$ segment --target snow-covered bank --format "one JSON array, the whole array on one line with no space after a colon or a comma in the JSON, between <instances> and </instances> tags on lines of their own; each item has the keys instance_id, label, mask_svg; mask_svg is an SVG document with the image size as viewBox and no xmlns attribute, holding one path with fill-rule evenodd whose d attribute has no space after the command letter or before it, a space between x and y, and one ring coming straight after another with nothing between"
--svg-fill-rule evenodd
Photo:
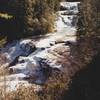
<instances>
[{"instance_id":1,"label":"snow-covered bank","mask_svg":"<svg viewBox=\"0 0 100 100\"><path fill-rule=\"evenodd\" d=\"M70 45L75 44L76 42L76 33L77 29L76 28L76 24L78 20L77 14L78 12L78 6L79 2L73 2L75 3L69 2L61 2L61 6L62 6L67 9L60 11L57 12L58 16L56 22L55 20L55 24L57 32L54 33L49 35L44 38L41 38L37 40L33 39L29 39L17 41L8 45L4 48L1 49L0 56L0 61L1 67L5 67L8 68L10 75L7 75L6 77L7 81L6 83L8 87L12 87L8 89L10 90L13 90L17 88L16 85L19 86L20 83L29 84L27 85L36 84L40 85L45 83L49 76L49 74L52 74L52 70L56 69L60 71L65 73L66 70L70 70L70 68L65 67L63 63L63 62L65 58L66 63L66 67L70 65L67 61L70 56ZM0 80L0 86L3 82L3 77L1 77ZM11 82L10 83L10 84L7 83Z\"/></svg>"}]
</instances>

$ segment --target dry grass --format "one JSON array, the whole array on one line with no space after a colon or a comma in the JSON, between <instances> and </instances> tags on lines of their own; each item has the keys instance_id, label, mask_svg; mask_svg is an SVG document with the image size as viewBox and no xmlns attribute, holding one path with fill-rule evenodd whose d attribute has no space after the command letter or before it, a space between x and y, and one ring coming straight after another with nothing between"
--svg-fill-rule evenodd
<instances>
[{"instance_id":1,"label":"dry grass","mask_svg":"<svg viewBox=\"0 0 100 100\"><path fill-rule=\"evenodd\" d=\"M34 91L34 87L26 87L28 88L21 86L16 90L18 91L14 91L7 94L6 97L3 97L3 100L39 100L38 94L35 92Z\"/></svg>"},{"instance_id":2,"label":"dry grass","mask_svg":"<svg viewBox=\"0 0 100 100\"><path fill-rule=\"evenodd\" d=\"M8 75L8 71L6 69L2 68L0 68L0 75L2 78L3 79L0 78L1 83L0 84L0 100L3 100L4 97L6 97L6 75Z\"/></svg>"},{"instance_id":3,"label":"dry grass","mask_svg":"<svg viewBox=\"0 0 100 100\"><path fill-rule=\"evenodd\" d=\"M46 84L42 86L43 91L38 92L34 91L34 85L27 87L21 86L16 90L18 91L14 91L12 92L6 93L6 88L4 84L4 88L1 88L0 91L0 100L61 100L62 97L64 93L68 88L69 78L68 79L65 75L59 74L55 75L57 74L53 74L48 80Z\"/></svg>"},{"instance_id":4,"label":"dry grass","mask_svg":"<svg viewBox=\"0 0 100 100\"><path fill-rule=\"evenodd\" d=\"M8 69L0 67L0 76L9 75L9 73Z\"/></svg>"},{"instance_id":5,"label":"dry grass","mask_svg":"<svg viewBox=\"0 0 100 100\"><path fill-rule=\"evenodd\" d=\"M7 41L7 37L3 37L5 38L0 38L0 47L2 47Z\"/></svg>"},{"instance_id":6,"label":"dry grass","mask_svg":"<svg viewBox=\"0 0 100 100\"><path fill-rule=\"evenodd\" d=\"M65 74L56 74L58 73L55 74L51 77L50 78L48 81L48 82L45 86L45 90L43 95L42 96L42 97L46 98L41 100L62 100L62 98L66 90L68 90L68 85L70 81L70 79L68 76L67 78Z\"/></svg>"}]
</instances>

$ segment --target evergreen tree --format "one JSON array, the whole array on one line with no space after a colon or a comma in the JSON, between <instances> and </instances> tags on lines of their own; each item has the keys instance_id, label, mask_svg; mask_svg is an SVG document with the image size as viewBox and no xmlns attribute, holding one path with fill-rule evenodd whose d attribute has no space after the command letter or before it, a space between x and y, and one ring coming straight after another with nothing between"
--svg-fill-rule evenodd
<instances>
[{"instance_id":1,"label":"evergreen tree","mask_svg":"<svg viewBox=\"0 0 100 100\"><path fill-rule=\"evenodd\" d=\"M78 25L80 29L79 28L78 35L78 50L77 48L78 55L77 53L78 57L79 55L78 60L79 58L82 64L86 64L90 62L94 56L98 54L100 51L100 42L99 44L100 39L99 28L100 26L98 24L98 5L99 1L97 0L83 0L81 7L81 11L80 16L82 17L80 17Z\"/></svg>"},{"instance_id":2,"label":"evergreen tree","mask_svg":"<svg viewBox=\"0 0 100 100\"><path fill-rule=\"evenodd\" d=\"M56 8L57 10L57 5L59 5L59 0L22 0L24 1L16 0L10 0L9 3L9 8L12 8L8 10L10 11L9 12L15 16L15 20L17 20L17 23L18 21L21 28L21 30L20 30L22 37L23 35L26 36L39 34L43 34L48 32L52 32L54 27L54 12Z\"/></svg>"}]
</instances>

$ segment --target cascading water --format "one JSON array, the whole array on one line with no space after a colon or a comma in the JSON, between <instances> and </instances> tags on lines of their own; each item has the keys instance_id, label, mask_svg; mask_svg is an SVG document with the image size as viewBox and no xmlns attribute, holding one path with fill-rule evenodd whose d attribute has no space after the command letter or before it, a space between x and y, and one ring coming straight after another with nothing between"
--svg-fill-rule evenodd
<instances>
[{"instance_id":1,"label":"cascading water","mask_svg":"<svg viewBox=\"0 0 100 100\"><path fill-rule=\"evenodd\" d=\"M24 84L25 86L29 85L34 84L40 85L45 83L48 77L45 72L44 74L44 68L48 72L56 68L57 69L60 71L64 72L64 69L61 63L58 62L65 58L64 57L68 58L70 55L70 46L67 44L71 43L75 43L76 41L76 33L77 29L76 28L76 24L78 20L78 15L77 17L78 10L78 6L79 2L61 2L61 11L58 11L57 14L58 16L55 22L55 25L57 32L48 34L44 37L46 38L41 38L38 40L33 39L29 39L17 41L14 42L1 49L0 61L1 67L6 67L9 71L10 73L11 74L6 76L6 81L7 89L11 91L14 90L18 89L17 88L20 84ZM4 82L3 81L3 76L1 76L0 79L0 85L2 86ZM17 62L16 63L12 63L16 60L17 58ZM31 83L30 81L31 78Z\"/></svg>"}]
</instances>

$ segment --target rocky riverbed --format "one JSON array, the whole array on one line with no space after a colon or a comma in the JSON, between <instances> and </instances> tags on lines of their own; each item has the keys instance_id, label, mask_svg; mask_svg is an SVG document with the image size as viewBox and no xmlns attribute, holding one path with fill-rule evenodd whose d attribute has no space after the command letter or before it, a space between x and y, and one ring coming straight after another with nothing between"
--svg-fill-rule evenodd
<instances>
[{"instance_id":1,"label":"rocky riverbed","mask_svg":"<svg viewBox=\"0 0 100 100\"><path fill-rule=\"evenodd\" d=\"M8 92L9 89L10 91L15 90L17 89L19 85L29 86L33 84L34 84L34 88L37 90L39 90L41 89L41 85L46 83L45 82L48 80L49 75L52 74L52 71L59 70L59 72L66 74L67 74L73 70L69 67L70 65L69 61L72 57L71 52L71 46L76 44L77 23L78 19L78 8L79 2L61 2L60 12L59 10L57 13L57 17L55 21L55 27L57 31L58 32L52 33L48 33L47 35L29 38L18 41L17 40L12 42L13 43L7 44L4 48L0 48L0 67L8 70L10 74L3 76L1 74L0 79L0 86L3 86L5 81L7 82L5 84Z\"/></svg>"}]
</instances>

